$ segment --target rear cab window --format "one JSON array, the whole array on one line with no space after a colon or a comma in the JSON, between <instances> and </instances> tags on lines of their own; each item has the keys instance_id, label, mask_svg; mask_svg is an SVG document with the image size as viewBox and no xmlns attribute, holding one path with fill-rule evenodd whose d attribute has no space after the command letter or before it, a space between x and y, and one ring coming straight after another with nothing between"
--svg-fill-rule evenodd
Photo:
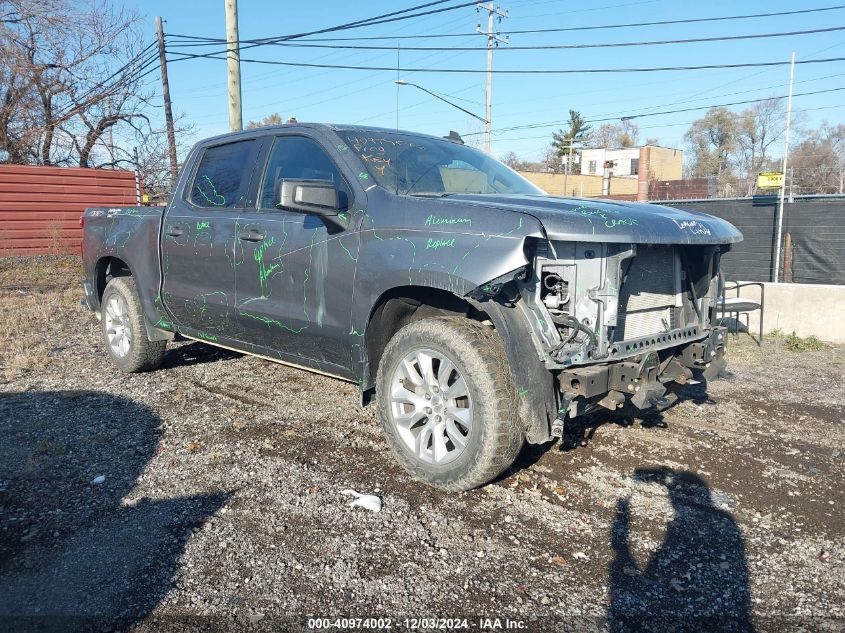
<instances>
[{"instance_id":1,"label":"rear cab window","mask_svg":"<svg viewBox=\"0 0 845 633\"><path fill-rule=\"evenodd\" d=\"M206 208L236 208L246 206L245 196L252 176L258 144L256 139L248 139L205 148L203 152L187 196L189 202L195 206Z\"/></svg>"}]
</instances>

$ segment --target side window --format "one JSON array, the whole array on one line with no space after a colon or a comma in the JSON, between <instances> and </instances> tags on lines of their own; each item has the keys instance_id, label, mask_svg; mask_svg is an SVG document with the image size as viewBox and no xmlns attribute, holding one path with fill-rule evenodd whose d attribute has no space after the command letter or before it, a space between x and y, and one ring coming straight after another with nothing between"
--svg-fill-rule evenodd
<instances>
[{"instance_id":1,"label":"side window","mask_svg":"<svg viewBox=\"0 0 845 633\"><path fill-rule=\"evenodd\" d=\"M190 201L197 206L227 208L243 206L241 198L251 175L253 163L252 159L255 146L255 140L245 140L207 148L203 154L190 191Z\"/></svg>"},{"instance_id":2,"label":"side window","mask_svg":"<svg viewBox=\"0 0 845 633\"><path fill-rule=\"evenodd\" d=\"M348 208L350 192L338 169L320 145L310 138L298 136L277 137L272 148L263 180L259 208L274 209L278 200L281 181L285 179L328 180L334 182L337 189L341 208Z\"/></svg>"}]
</instances>

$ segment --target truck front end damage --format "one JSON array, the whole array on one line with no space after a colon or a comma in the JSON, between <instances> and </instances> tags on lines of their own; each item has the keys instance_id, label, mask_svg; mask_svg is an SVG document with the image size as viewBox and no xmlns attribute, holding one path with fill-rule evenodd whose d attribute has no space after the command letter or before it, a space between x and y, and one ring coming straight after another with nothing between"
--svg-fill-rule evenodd
<instances>
[{"instance_id":1,"label":"truck front end damage","mask_svg":"<svg viewBox=\"0 0 845 633\"><path fill-rule=\"evenodd\" d=\"M677 393L684 384L714 379L725 366L726 328L715 326L717 301L720 289L720 257L742 236L730 225L707 215L692 221L670 223L676 230L595 235L595 241L547 230L548 239L527 238L525 249L530 265L478 287L471 296L480 301L488 300L501 306L487 312L508 312L529 329L532 346L542 367L552 376L556 417L537 429L538 406L532 411L522 411L529 441L541 442L562 434L565 420L601 409L633 415L662 410L677 402Z\"/></svg>"},{"instance_id":2,"label":"truck front end damage","mask_svg":"<svg viewBox=\"0 0 845 633\"><path fill-rule=\"evenodd\" d=\"M719 281L719 257L724 246L705 245L635 244L548 241L539 243L532 274L521 289L529 314L532 334L543 353L545 366L557 375L561 405L558 410L574 417L597 405L614 411L628 404L639 410L666 408L677 398L668 385L685 384L697 369L713 377L724 365L725 329L713 326Z\"/></svg>"}]
</instances>

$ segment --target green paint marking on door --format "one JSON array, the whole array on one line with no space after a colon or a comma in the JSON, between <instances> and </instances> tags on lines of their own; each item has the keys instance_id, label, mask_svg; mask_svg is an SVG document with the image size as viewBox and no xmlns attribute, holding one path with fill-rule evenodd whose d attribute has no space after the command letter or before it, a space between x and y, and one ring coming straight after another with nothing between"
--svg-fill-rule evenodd
<instances>
[{"instance_id":1,"label":"green paint marking on door","mask_svg":"<svg viewBox=\"0 0 845 633\"><path fill-rule=\"evenodd\" d=\"M263 323L269 327L275 326L292 333L297 334L307 328L307 325L299 328L293 328L280 321L266 317L242 311L240 314L245 317L257 320Z\"/></svg>"},{"instance_id":2,"label":"green paint marking on door","mask_svg":"<svg viewBox=\"0 0 845 633\"><path fill-rule=\"evenodd\" d=\"M281 266L280 264L275 264L268 266L264 260L266 251L275 241L275 237L271 237L260 245L254 252L254 258L259 267L259 279L262 298L266 296L266 283L271 274Z\"/></svg>"}]
</instances>

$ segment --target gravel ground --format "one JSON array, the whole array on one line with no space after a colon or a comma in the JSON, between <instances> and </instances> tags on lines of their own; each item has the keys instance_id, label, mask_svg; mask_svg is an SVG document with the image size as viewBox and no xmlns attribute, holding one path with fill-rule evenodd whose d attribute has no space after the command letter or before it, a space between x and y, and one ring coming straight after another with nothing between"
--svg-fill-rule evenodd
<instances>
[{"instance_id":1,"label":"gravel ground","mask_svg":"<svg viewBox=\"0 0 845 633\"><path fill-rule=\"evenodd\" d=\"M840 631L845 627L845 526L843 490L845 348L836 345L799 353L787 351L783 339L769 338L760 349L743 335L729 349L729 374L703 392L692 387L682 402L660 416L636 422L597 417L569 427L562 442L525 449L514 468L493 484L469 493L445 494L412 481L394 462L380 433L374 408L360 408L356 386L196 343L171 344L162 370L140 375L121 375L107 361L94 317L78 304L77 269L70 260L0 260L0 614L13 628L171 630L305 630L310 618L381 618L395 630L461 625L477 631L518 626L525 630L811 630ZM348 506L347 488L381 497L381 513ZM457 618L456 622L414 621L421 618Z\"/></svg>"}]
</instances>

